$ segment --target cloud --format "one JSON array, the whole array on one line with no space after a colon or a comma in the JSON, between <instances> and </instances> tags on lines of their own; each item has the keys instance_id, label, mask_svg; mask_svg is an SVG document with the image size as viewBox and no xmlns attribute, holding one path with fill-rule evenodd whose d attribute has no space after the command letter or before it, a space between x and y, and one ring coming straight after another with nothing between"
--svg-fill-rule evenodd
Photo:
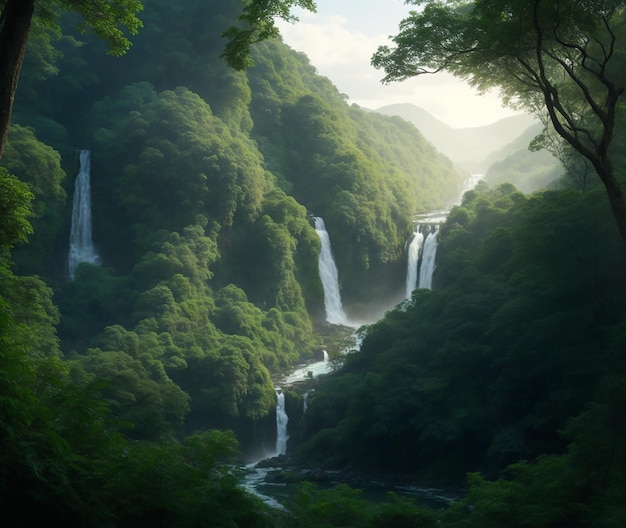
<instances>
[{"instance_id":1,"label":"cloud","mask_svg":"<svg viewBox=\"0 0 626 528\"><path fill-rule=\"evenodd\" d=\"M371 109L397 103L410 103L423 108L437 118L453 127L479 126L491 123L516 112L503 108L496 94L492 93L480 96L466 84L445 73L423 76L398 83L383 85L380 81L385 74L370 65L371 57L379 46L388 42L388 37L377 30L364 31L365 25L355 26L355 18L336 14L323 16L319 13L298 15L300 19L295 25L280 21L278 23L284 42L294 49L305 53L321 75L328 77L339 90L347 95L350 102ZM365 16L366 8L361 11L361 17Z\"/></svg>"},{"instance_id":2,"label":"cloud","mask_svg":"<svg viewBox=\"0 0 626 528\"><path fill-rule=\"evenodd\" d=\"M348 29L348 19L338 15L321 18L317 17L308 22L304 19L294 25L283 22L278 23L280 30L285 42L294 49L305 52L313 64L320 70L333 66L344 65L357 65L368 67L372 55L379 45L386 40L382 35L369 36L362 32Z\"/></svg>"}]
</instances>

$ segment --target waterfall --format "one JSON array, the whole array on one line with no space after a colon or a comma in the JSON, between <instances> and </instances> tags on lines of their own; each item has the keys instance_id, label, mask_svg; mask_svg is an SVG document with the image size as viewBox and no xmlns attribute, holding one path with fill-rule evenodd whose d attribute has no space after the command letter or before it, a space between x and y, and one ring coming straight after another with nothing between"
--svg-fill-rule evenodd
<instances>
[{"instance_id":1,"label":"waterfall","mask_svg":"<svg viewBox=\"0 0 626 528\"><path fill-rule=\"evenodd\" d=\"M435 268L435 260L438 243L438 232L439 228L437 225L427 236L424 243L420 268L419 284L418 287L421 288L432 289L432 279Z\"/></svg>"},{"instance_id":2,"label":"waterfall","mask_svg":"<svg viewBox=\"0 0 626 528\"><path fill-rule=\"evenodd\" d=\"M409 245L408 250L407 272L406 289L406 298L410 300L413 290L417 288L418 268L418 262L423 241L424 241L424 235L420 232L419 225Z\"/></svg>"},{"instance_id":3,"label":"waterfall","mask_svg":"<svg viewBox=\"0 0 626 528\"><path fill-rule=\"evenodd\" d=\"M323 361L326 362L329 360L329 356L327 351L325 350L323 350Z\"/></svg>"},{"instance_id":4,"label":"waterfall","mask_svg":"<svg viewBox=\"0 0 626 528\"><path fill-rule=\"evenodd\" d=\"M436 211L419 215L417 220L418 226L408 249L406 288L406 299L410 299L414 288L431 289L433 275L436 265L435 261L438 243L438 236L439 224L445 222L449 211ZM470 176L464 183L461 193L455 203L461 203L465 192L473 189L484 175L479 173ZM425 239L423 233L427 233Z\"/></svg>"},{"instance_id":5,"label":"waterfall","mask_svg":"<svg viewBox=\"0 0 626 528\"><path fill-rule=\"evenodd\" d=\"M75 182L70 236L69 263L69 272L70 278L74 278L75 268L82 262L98 265L101 261L94 248L92 240L91 213L90 180L91 152L87 150L79 150L80 169Z\"/></svg>"},{"instance_id":6,"label":"waterfall","mask_svg":"<svg viewBox=\"0 0 626 528\"><path fill-rule=\"evenodd\" d=\"M319 217L314 217L316 231L321 241L321 249L318 260L319 262L319 272L323 287L324 293L324 301L326 313L326 320L332 324L347 324L347 318L343 310L340 294L338 280L338 272L333 257L330 243L330 239L325 227L323 219Z\"/></svg>"},{"instance_id":7,"label":"waterfall","mask_svg":"<svg viewBox=\"0 0 626 528\"><path fill-rule=\"evenodd\" d=\"M309 393L308 391L303 394L303 414L305 414L308 408L308 399Z\"/></svg>"},{"instance_id":8,"label":"waterfall","mask_svg":"<svg viewBox=\"0 0 626 528\"><path fill-rule=\"evenodd\" d=\"M276 422L277 430L276 449L275 456L286 454L288 437L287 432L288 416L285 407L285 394L279 389L277 389L276 396L277 396L276 405Z\"/></svg>"}]
</instances>

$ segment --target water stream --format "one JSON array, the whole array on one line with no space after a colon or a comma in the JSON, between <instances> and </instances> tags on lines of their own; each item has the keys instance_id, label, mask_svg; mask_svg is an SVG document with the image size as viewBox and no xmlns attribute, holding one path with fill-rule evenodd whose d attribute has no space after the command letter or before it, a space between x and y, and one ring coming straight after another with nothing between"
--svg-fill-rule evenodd
<instances>
[{"instance_id":1,"label":"water stream","mask_svg":"<svg viewBox=\"0 0 626 528\"><path fill-rule=\"evenodd\" d=\"M431 288L437 252L439 224L444 221L448 211L440 211L425 217L422 225L418 224L408 248L406 295L408 299L415 288ZM319 272L324 291L324 301L327 321L332 324L350 326L342 305L337 270L332 253L330 238L322 218L314 216L315 228L321 242L321 250L319 256ZM288 492L286 483L268 482L267 478L270 473L282 471L277 467L258 466L258 462L246 465L243 487L258 496L267 504L273 507L284 509L276 496L287 496ZM440 490L427 488L406 486L392 486L374 482L368 484L369 493L378 496L380 501L389 490L418 498L423 502L441 506L455 500ZM327 353L324 349L322 360L300 366L280 381L283 387L313 378L331 371L332 365L329 361ZM286 410L284 393L281 388L276 388L277 399L276 404L276 448L273 456L286 455L288 436L287 427L289 419ZM307 409L308 391L303 396L303 414Z\"/></svg>"}]
</instances>

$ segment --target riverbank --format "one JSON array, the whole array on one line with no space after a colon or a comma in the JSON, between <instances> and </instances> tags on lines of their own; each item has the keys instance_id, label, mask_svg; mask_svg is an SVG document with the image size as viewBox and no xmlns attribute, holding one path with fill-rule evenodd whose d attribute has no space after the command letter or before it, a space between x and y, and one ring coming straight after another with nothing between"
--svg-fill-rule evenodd
<instances>
[{"instance_id":1,"label":"riverbank","mask_svg":"<svg viewBox=\"0 0 626 528\"><path fill-rule=\"evenodd\" d=\"M329 489L342 484L361 491L362 498L376 502L382 502L388 498L389 493L410 498L421 504L438 509L446 508L453 502L464 498L465 490L451 487L433 487L401 475L383 475L352 470L334 470L322 468L313 468L293 463L288 456L279 456L263 460L253 465L245 466L243 479L244 487L261 498L272 507L283 507L283 503L288 501L295 496L300 485L306 481L322 489Z\"/></svg>"}]
</instances>

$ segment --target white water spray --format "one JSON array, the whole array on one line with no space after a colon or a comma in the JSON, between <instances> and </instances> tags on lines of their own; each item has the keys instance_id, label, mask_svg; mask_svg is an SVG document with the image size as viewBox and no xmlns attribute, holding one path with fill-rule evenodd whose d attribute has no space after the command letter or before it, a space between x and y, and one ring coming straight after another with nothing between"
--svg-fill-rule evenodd
<instances>
[{"instance_id":1,"label":"white water spray","mask_svg":"<svg viewBox=\"0 0 626 528\"><path fill-rule=\"evenodd\" d=\"M79 263L85 262L96 265L100 265L100 259L95 250L92 239L90 180L91 154L89 150L79 150L80 168L75 183L70 237L69 262L69 275L73 280L75 270Z\"/></svg>"},{"instance_id":2,"label":"white water spray","mask_svg":"<svg viewBox=\"0 0 626 528\"><path fill-rule=\"evenodd\" d=\"M321 241L321 250L318 258L320 279L322 282L324 293L324 299L326 314L326 319L329 323L347 325L347 318L342 306L338 280L338 272L333 257L330 243L330 239L323 220L321 217L314 217L316 231Z\"/></svg>"},{"instance_id":3,"label":"white water spray","mask_svg":"<svg viewBox=\"0 0 626 528\"><path fill-rule=\"evenodd\" d=\"M418 263L420 252L424 239L424 235L419 230L419 225L408 248L407 272L406 289L406 298L410 299L413 291L417 288L418 269Z\"/></svg>"},{"instance_id":4,"label":"white water spray","mask_svg":"<svg viewBox=\"0 0 626 528\"><path fill-rule=\"evenodd\" d=\"M420 266L419 288L432 289L432 280L435 267L435 262L438 243L438 233L439 227L437 226L426 237L422 254L422 260Z\"/></svg>"}]
</instances>

